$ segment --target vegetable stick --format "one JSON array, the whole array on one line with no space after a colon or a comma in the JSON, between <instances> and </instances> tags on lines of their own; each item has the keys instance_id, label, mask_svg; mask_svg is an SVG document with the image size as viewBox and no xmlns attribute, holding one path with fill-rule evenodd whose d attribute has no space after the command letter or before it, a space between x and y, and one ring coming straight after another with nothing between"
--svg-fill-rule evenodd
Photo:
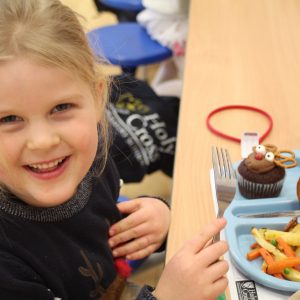
<instances>
[{"instance_id":1,"label":"vegetable stick","mask_svg":"<svg viewBox=\"0 0 300 300\"><path fill-rule=\"evenodd\" d=\"M260 247L258 243L256 242L255 242L249 246L251 247L249 248L254 249Z\"/></svg>"},{"instance_id":2,"label":"vegetable stick","mask_svg":"<svg viewBox=\"0 0 300 300\"><path fill-rule=\"evenodd\" d=\"M287 256L288 257L296 257L296 254L290 246L291 245L289 245L280 237L276 239L277 242L279 247L280 247ZM300 267L298 266L294 266L294 270L295 269L298 271L300 271Z\"/></svg>"},{"instance_id":3,"label":"vegetable stick","mask_svg":"<svg viewBox=\"0 0 300 300\"><path fill-rule=\"evenodd\" d=\"M299 257L300 257L300 246L298 246L295 251L296 256Z\"/></svg>"},{"instance_id":4,"label":"vegetable stick","mask_svg":"<svg viewBox=\"0 0 300 300\"><path fill-rule=\"evenodd\" d=\"M292 268L291 269L290 267L289 272L288 274L284 274L284 277L289 280L291 281L300 282L300 272L299 272L296 270Z\"/></svg>"},{"instance_id":5,"label":"vegetable stick","mask_svg":"<svg viewBox=\"0 0 300 300\"><path fill-rule=\"evenodd\" d=\"M264 248L260 248L259 251L262 257L263 257L267 264L268 265L274 262L275 261L271 254L265 249Z\"/></svg>"},{"instance_id":6,"label":"vegetable stick","mask_svg":"<svg viewBox=\"0 0 300 300\"><path fill-rule=\"evenodd\" d=\"M287 257L295 257L296 255L295 253L288 243L286 243L286 242L282 237L278 237L276 240L280 249L281 250L285 253Z\"/></svg>"},{"instance_id":7,"label":"vegetable stick","mask_svg":"<svg viewBox=\"0 0 300 300\"><path fill-rule=\"evenodd\" d=\"M263 261L262 266L262 270L265 274L266 273L267 265L265 261Z\"/></svg>"},{"instance_id":8,"label":"vegetable stick","mask_svg":"<svg viewBox=\"0 0 300 300\"><path fill-rule=\"evenodd\" d=\"M286 225L283 230L284 231L288 232L293 230L295 227L296 226L298 225L298 219L297 217L293 217Z\"/></svg>"},{"instance_id":9,"label":"vegetable stick","mask_svg":"<svg viewBox=\"0 0 300 300\"><path fill-rule=\"evenodd\" d=\"M259 229L259 231L266 240L276 240L276 238L281 237L290 245L293 246L299 246L300 244L300 233L298 232L287 232L276 230L267 229L263 228L264 229Z\"/></svg>"},{"instance_id":10,"label":"vegetable stick","mask_svg":"<svg viewBox=\"0 0 300 300\"><path fill-rule=\"evenodd\" d=\"M247 253L247 259L251 261L255 259L256 259L261 256L261 254L259 250L262 247L257 247L259 248L256 248Z\"/></svg>"},{"instance_id":11,"label":"vegetable stick","mask_svg":"<svg viewBox=\"0 0 300 300\"><path fill-rule=\"evenodd\" d=\"M274 246L272 244L265 240L261 233L254 226L251 231L252 234L255 238L259 245L267 250L271 253L276 257L276 260L278 260L286 258L286 255L279 250Z\"/></svg>"},{"instance_id":12,"label":"vegetable stick","mask_svg":"<svg viewBox=\"0 0 300 300\"><path fill-rule=\"evenodd\" d=\"M300 224L298 224L289 232L298 233L300 232Z\"/></svg>"},{"instance_id":13,"label":"vegetable stick","mask_svg":"<svg viewBox=\"0 0 300 300\"><path fill-rule=\"evenodd\" d=\"M293 267L300 264L300 258L294 257L289 257L285 259L272 262L267 265L267 273L270 274L277 274L283 272L284 269L287 268Z\"/></svg>"},{"instance_id":14,"label":"vegetable stick","mask_svg":"<svg viewBox=\"0 0 300 300\"><path fill-rule=\"evenodd\" d=\"M267 265L267 267L265 271L269 274L268 271L269 265L270 265L275 262L274 258L273 257L266 249L262 248L260 248L259 251L261 255L264 259ZM282 272L277 272L272 274L273 275L278 278L283 279L283 277L281 273Z\"/></svg>"}]
</instances>

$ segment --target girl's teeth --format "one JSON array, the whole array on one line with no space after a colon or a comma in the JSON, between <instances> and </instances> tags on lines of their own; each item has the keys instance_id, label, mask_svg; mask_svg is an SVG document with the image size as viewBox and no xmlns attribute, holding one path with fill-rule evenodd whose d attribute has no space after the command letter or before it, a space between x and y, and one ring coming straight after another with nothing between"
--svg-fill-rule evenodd
<instances>
[{"instance_id":1,"label":"girl's teeth","mask_svg":"<svg viewBox=\"0 0 300 300\"><path fill-rule=\"evenodd\" d=\"M29 166L36 169L47 169L52 168L56 166L63 161L63 158L59 159L57 159L57 160L49 163L37 164L33 164Z\"/></svg>"}]
</instances>

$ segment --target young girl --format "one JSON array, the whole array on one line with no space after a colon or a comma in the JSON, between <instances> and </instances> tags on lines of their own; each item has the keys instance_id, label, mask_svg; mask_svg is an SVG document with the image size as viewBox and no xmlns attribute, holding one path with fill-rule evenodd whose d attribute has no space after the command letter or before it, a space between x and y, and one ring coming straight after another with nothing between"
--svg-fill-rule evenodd
<instances>
[{"instance_id":1,"label":"young girl","mask_svg":"<svg viewBox=\"0 0 300 300\"><path fill-rule=\"evenodd\" d=\"M119 190L119 176L108 152L107 122L105 116L107 92L107 81L99 73L93 56L88 46L85 35L74 13L57 0L0 0L0 180L1 184L0 203L0 298L8 300L62 299L67 300L104 299L115 299L121 286L115 265L115 258L124 257L131 259L143 258L159 248L165 240L169 225L169 209L161 200L149 197L139 198L115 205ZM188 243L167 265L155 290L145 285L137 299L213 299L225 289L227 282L224 276L228 268L226 261L216 261L227 249L226 243L222 242L207 246L210 238L226 225L222 218L208 226L199 237Z\"/></svg>"}]
</instances>

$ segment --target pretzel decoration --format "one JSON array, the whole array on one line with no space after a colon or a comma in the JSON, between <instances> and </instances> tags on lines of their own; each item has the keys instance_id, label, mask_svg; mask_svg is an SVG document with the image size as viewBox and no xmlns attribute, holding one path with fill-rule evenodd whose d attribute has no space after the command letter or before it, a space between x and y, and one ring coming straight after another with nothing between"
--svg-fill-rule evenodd
<instances>
[{"instance_id":1,"label":"pretzel decoration","mask_svg":"<svg viewBox=\"0 0 300 300\"><path fill-rule=\"evenodd\" d=\"M295 154L293 151L287 150L281 150L279 151L274 153L274 163L278 166L285 168L292 168L296 166L297 166L297 161L295 158ZM285 153L289 154L291 155L282 155Z\"/></svg>"},{"instance_id":2,"label":"pretzel decoration","mask_svg":"<svg viewBox=\"0 0 300 300\"><path fill-rule=\"evenodd\" d=\"M264 144L264 148L265 147L267 152L271 152L275 154L277 151L277 147L275 145L271 144Z\"/></svg>"}]
</instances>

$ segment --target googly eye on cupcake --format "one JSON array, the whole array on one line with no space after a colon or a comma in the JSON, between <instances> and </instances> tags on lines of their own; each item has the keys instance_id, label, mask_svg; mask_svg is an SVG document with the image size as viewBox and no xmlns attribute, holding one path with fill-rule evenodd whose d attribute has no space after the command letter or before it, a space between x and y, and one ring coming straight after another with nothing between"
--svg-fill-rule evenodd
<instances>
[{"instance_id":1,"label":"googly eye on cupcake","mask_svg":"<svg viewBox=\"0 0 300 300\"><path fill-rule=\"evenodd\" d=\"M277 197L281 192L285 178L286 168L294 168L297 164L294 152L289 150L278 150L276 146L271 144L267 144L263 145L258 145L253 147L253 152L239 164L237 171L237 175L239 190L244 197L249 199L264 198Z\"/></svg>"}]
</instances>

